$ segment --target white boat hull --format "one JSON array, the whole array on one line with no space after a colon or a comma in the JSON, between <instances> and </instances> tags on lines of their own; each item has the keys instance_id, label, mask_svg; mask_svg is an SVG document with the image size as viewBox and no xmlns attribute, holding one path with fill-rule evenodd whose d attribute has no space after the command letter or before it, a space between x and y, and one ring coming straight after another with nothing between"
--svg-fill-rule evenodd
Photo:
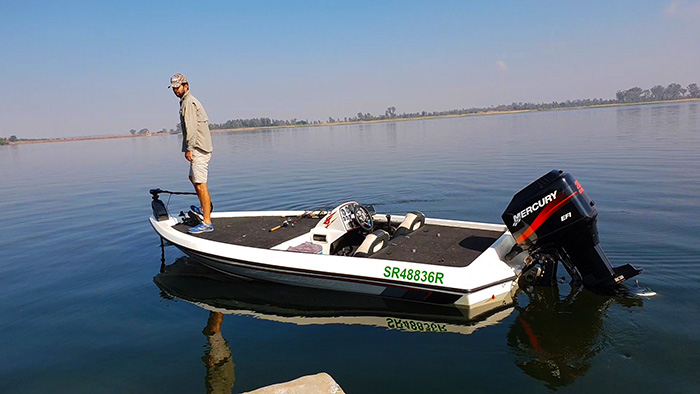
<instances>
[{"instance_id":1,"label":"white boat hull","mask_svg":"<svg viewBox=\"0 0 700 394\"><path fill-rule=\"evenodd\" d=\"M498 304L505 305L512 300L512 296L517 287L517 277L524 264L521 257L505 262L505 256L514 244L513 236L500 225L436 219L426 219L424 224L449 228L460 228L478 231L494 231L501 236L467 265L461 266L440 265L408 261L290 252L285 249L290 245L309 241L312 234L303 234L269 248L261 248L237 245L200 238L176 229L178 221L175 217L159 221L152 217L150 221L157 233L165 240L181 249L184 253L211 268L234 277L305 287L374 295L440 304L454 304L468 309ZM275 211L271 212L240 212L218 213L213 216L213 220L229 218L264 217L272 218L293 217L304 213L297 211Z\"/></svg>"}]
</instances>

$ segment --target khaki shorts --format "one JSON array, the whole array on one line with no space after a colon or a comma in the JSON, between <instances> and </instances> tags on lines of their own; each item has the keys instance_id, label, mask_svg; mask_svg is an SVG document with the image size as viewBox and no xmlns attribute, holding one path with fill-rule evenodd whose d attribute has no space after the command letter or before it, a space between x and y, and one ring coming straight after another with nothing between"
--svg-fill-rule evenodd
<instances>
[{"instance_id":1,"label":"khaki shorts","mask_svg":"<svg viewBox=\"0 0 700 394\"><path fill-rule=\"evenodd\" d=\"M190 164L190 170L189 175L193 183L198 183L206 184L208 179L208 167L211 157L211 152L207 153L196 148L192 152L192 157L193 161Z\"/></svg>"}]
</instances>

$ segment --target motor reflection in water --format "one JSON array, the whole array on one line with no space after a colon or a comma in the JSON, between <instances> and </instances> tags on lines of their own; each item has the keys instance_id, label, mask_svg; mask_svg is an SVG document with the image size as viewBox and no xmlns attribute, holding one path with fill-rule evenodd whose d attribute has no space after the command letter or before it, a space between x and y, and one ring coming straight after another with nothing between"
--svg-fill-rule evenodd
<instances>
[{"instance_id":1,"label":"motor reflection in water","mask_svg":"<svg viewBox=\"0 0 700 394\"><path fill-rule=\"evenodd\" d=\"M546 383L547 387L553 389L573 383L575 379L586 374L590 367L591 359L599 353L604 345L602 336L604 321L608 308L616 302L625 307L642 306L642 299L624 294L597 294L578 286L564 286L571 291L562 297L557 285L550 287L537 287L526 293L529 299L528 306L516 308L519 312L508 333L508 344L516 357L516 365L527 374Z\"/></svg>"}]
</instances>

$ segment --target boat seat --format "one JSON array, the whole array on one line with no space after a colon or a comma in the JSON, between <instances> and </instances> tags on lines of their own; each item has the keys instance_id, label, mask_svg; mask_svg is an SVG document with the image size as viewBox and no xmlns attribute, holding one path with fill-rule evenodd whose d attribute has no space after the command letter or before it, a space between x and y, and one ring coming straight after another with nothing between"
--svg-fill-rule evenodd
<instances>
[{"instance_id":1,"label":"boat seat","mask_svg":"<svg viewBox=\"0 0 700 394\"><path fill-rule=\"evenodd\" d=\"M404 220L399 225L394 233L394 237L404 236L409 234L413 232L424 225L425 221L425 216L422 212L414 211L407 214Z\"/></svg>"},{"instance_id":2,"label":"boat seat","mask_svg":"<svg viewBox=\"0 0 700 394\"><path fill-rule=\"evenodd\" d=\"M388 232L380 229L375 231L371 234L367 235L361 245L357 249L353 255L355 257L368 257L380 250L388 245L390 237Z\"/></svg>"}]
</instances>

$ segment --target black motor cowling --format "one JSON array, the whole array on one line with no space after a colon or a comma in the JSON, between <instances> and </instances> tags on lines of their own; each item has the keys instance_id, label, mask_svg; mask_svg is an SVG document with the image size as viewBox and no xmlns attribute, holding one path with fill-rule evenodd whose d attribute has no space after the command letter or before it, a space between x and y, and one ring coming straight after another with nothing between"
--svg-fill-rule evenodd
<instances>
[{"instance_id":1,"label":"black motor cowling","mask_svg":"<svg viewBox=\"0 0 700 394\"><path fill-rule=\"evenodd\" d=\"M502 216L504 222L514 237L518 246L529 253L531 257L529 265L523 269L523 277L529 277L528 281L535 284L545 283L552 280L555 274L557 261L561 261L574 280L590 287L608 287L616 285L638 274L642 271L628 264L613 268L599 244L597 225L597 210L580 185L571 175L560 170L552 170L516 194Z\"/></svg>"}]
</instances>

